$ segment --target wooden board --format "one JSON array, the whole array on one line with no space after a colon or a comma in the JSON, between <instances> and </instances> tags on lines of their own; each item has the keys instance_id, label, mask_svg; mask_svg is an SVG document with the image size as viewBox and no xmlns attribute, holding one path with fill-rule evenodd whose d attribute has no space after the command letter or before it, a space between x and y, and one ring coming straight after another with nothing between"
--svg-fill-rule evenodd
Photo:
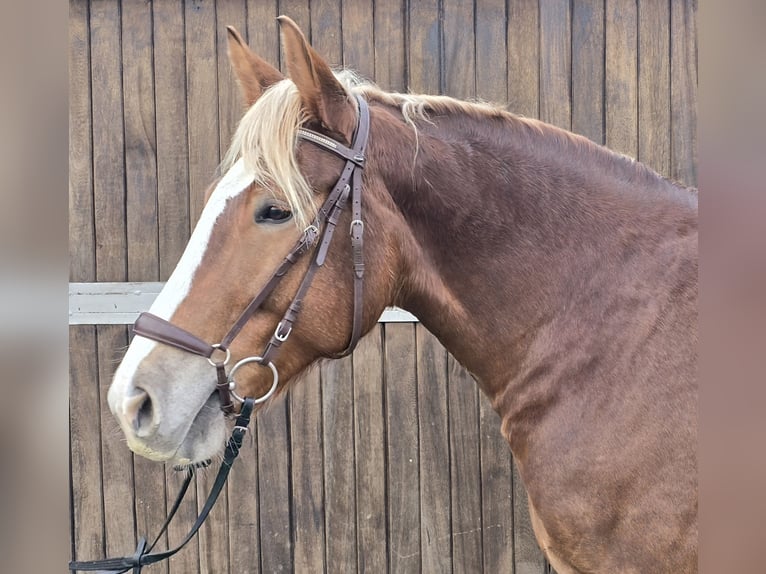
<instances>
[{"instance_id":1,"label":"wooden board","mask_svg":"<svg viewBox=\"0 0 766 574\"><path fill-rule=\"evenodd\" d=\"M697 186L697 95L698 91L697 62L697 0L673 0L671 4L670 24L671 76L671 177L690 186Z\"/></svg>"},{"instance_id":2,"label":"wooden board","mask_svg":"<svg viewBox=\"0 0 766 574\"><path fill-rule=\"evenodd\" d=\"M415 344L415 329L413 325L403 324L392 324L385 327L385 342L384 353L385 367L384 376L386 415L387 450L388 534L388 560L390 571L421 573L420 510L418 487L419 481L419 455L416 364L411 351Z\"/></svg>"},{"instance_id":3,"label":"wooden board","mask_svg":"<svg viewBox=\"0 0 766 574\"><path fill-rule=\"evenodd\" d=\"M599 144L604 144L604 114L603 110L604 72L603 58L605 41L604 34L604 0L572 0L572 131L585 136Z\"/></svg>"},{"instance_id":4,"label":"wooden board","mask_svg":"<svg viewBox=\"0 0 766 574\"><path fill-rule=\"evenodd\" d=\"M423 572L450 572L452 564L452 546L451 513L449 421L447 369L447 353L434 336L421 325L416 325L418 431L420 456L420 540Z\"/></svg>"},{"instance_id":5,"label":"wooden board","mask_svg":"<svg viewBox=\"0 0 766 574\"><path fill-rule=\"evenodd\" d=\"M359 343L352 357L354 384L353 388L354 416L354 431L356 491L357 572L387 572L387 531L386 514L387 508L386 487L386 439L385 408L383 386L384 363L383 358L383 326L377 325Z\"/></svg>"},{"instance_id":6,"label":"wooden board","mask_svg":"<svg viewBox=\"0 0 766 574\"><path fill-rule=\"evenodd\" d=\"M638 151L638 129L637 112L638 108L637 71L637 56L638 52L637 39L638 28L637 17L637 9L635 0L611 0L605 4L605 118L606 122L605 137L606 145L613 150L635 157Z\"/></svg>"},{"instance_id":7,"label":"wooden board","mask_svg":"<svg viewBox=\"0 0 766 574\"><path fill-rule=\"evenodd\" d=\"M159 247L159 280L167 280L178 261L189 238L189 172L185 48L184 5L174 0L153 0L154 38L153 47L154 61L157 187L157 207Z\"/></svg>"}]
</instances>

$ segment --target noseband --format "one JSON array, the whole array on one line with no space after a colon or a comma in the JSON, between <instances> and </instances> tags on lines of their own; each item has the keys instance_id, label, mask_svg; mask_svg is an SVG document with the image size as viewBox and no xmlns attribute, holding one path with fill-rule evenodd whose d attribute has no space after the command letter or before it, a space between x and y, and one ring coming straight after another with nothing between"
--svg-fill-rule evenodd
<instances>
[{"instance_id":1,"label":"noseband","mask_svg":"<svg viewBox=\"0 0 766 574\"><path fill-rule=\"evenodd\" d=\"M300 313L303 301L316 273L323 265L341 213L350 195L351 199L352 221L349 229L353 256L353 274L354 284L352 333L346 349L332 357L336 358L351 354L361 335L364 264L363 259L363 231L361 192L365 152L369 131L369 109L364 99L357 95L359 117L351 148L311 130L299 128L297 136L337 155L346 161L341 175L313 220L261 290L246 307L220 343L210 344L191 333L151 313L141 313L132 328L135 334L206 358L216 368L217 380L216 388L224 414L234 413L233 398L242 404L224 453L224 458L208 498L190 531L179 545L172 550L151 553L152 548L162 536L181 503L194 475L194 467L190 469L170 512L153 543L147 546L146 539L142 537L134 554L127 557L69 562L69 570L98 571L117 574L131 570L138 574L144 566L170 558L189 542L203 524L223 488L230 469L239 452L254 405L265 401L274 394L278 385L278 371L273 361L281 345L287 340ZM236 363L227 374L225 368L230 358L229 346L296 261L316 244L318 239L319 243L296 294L261 354L245 358ZM234 374L240 367L253 362L269 367L274 378L270 389L258 398L242 397L235 392Z\"/></svg>"},{"instance_id":2,"label":"noseband","mask_svg":"<svg viewBox=\"0 0 766 574\"><path fill-rule=\"evenodd\" d=\"M314 219L260 291L246 307L220 343L210 344L187 331L151 313L142 313L134 324L133 330L135 334L205 357L216 369L218 390L222 410L229 415L234 409L232 398L242 403L244 399L235 392L236 384L233 376L239 368L250 363L258 363L271 369L273 378L272 386L265 394L253 401L257 404L266 400L277 390L278 372L273 361L281 345L287 340L300 313L303 301L317 271L323 266L341 213L350 195L351 199L352 219L349 232L352 244L354 289L353 308L353 323L350 341L345 350L333 357L342 357L352 352L361 334L362 312L362 293L364 269L363 256L363 231L361 193L364 156L369 130L369 111L365 101L357 95L359 118L351 148L314 131L298 129L297 137L331 152L346 160L342 173ZM229 346L296 261L319 240L319 244L297 292L261 354L239 360L226 375L225 367L230 357ZM323 228L321 239L318 231ZM213 355L220 355L214 360Z\"/></svg>"}]
</instances>

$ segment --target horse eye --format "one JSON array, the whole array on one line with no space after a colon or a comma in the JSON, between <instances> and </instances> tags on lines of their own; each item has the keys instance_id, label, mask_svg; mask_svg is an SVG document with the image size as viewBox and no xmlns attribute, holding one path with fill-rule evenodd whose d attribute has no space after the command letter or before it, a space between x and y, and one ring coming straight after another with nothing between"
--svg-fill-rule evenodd
<instances>
[{"instance_id":1,"label":"horse eye","mask_svg":"<svg viewBox=\"0 0 766 574\"><path fill-rule=\"evenodd\" d=\"M279 223L287 221L292 217L292 213L287 209L278 205L268 205L256 213L255 220L256 223L268 222Z\"/></svg>"}]
</instances>

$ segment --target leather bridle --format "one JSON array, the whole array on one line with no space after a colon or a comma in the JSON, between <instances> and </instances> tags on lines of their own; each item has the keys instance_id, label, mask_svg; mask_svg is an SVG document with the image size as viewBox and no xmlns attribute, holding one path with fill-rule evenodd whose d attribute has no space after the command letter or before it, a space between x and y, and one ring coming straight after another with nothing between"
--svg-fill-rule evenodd
<instances>
[{"instance_id":1,"label":"leather bridle","mask_svg":"<svg viewBox=\"0 0 766 574\"><path fill-rule=\"evenodd\" d=\"M245 308L219 344L211 344L166 320L149 313L141 313L132 328L135 334L206 358L216 369L216 386L222 409L227 415L234 412L233 398L242 404L231 436L227 443L223 461L208 498L192 528L179 546L164 552L150 553L153 547L165 531L182 500L194 474L194 467L190 469L173 506L159 534L151 545L147 546L145 538L141 537L135 554L126 557L87 561L73 561L69 563L69 570L101 571L107 573L140 572L142 567L169 558L181 549L197 532L212 508L224 485L233 461L237 457L255 405L269 399L278 387L278 372L273 361L281 345L287 340L300 313L304 299L317 271L323 266L340 216L350 196L352 217L350 228L354 283L352 332L346 349L332 357L341 357L352 353L361 335L363 315L363 282L364 278L362 200L361 196L362 178L370 122L368 106L363 98L356 95L358 106L358 122L350 148L317 132L302 128L297 131L297 137L331 152L345 160L343 171L314 219L260 291ZM262 353L240 360L227 373L225 368L230 358L230 345L296 261L320 240L300 286ZM234 374L241 367L254 361L271 369L274 380L269 390L259 398L241 397L235 392Z\"/></svg>"}]
</instances>

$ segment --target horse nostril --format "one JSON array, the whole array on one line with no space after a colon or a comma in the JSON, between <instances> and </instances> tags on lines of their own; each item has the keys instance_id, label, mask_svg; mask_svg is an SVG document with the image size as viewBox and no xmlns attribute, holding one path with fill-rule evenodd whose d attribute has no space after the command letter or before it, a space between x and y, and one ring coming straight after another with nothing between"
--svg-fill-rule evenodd
<instances>
[{"instance_id":1,"label":"horse nostril","mask_svg":"<svg viewBox=\"0 0 766 574\"><path fill-rule=\"evenodd\" d=\"M123 405L123 411L126 419L132 426L137 436L147 436L151 431L153 426L154 412L152 402L148 393L142 389L136 388L135 393L125 399Z\"/></svg>"}]
</instances>

